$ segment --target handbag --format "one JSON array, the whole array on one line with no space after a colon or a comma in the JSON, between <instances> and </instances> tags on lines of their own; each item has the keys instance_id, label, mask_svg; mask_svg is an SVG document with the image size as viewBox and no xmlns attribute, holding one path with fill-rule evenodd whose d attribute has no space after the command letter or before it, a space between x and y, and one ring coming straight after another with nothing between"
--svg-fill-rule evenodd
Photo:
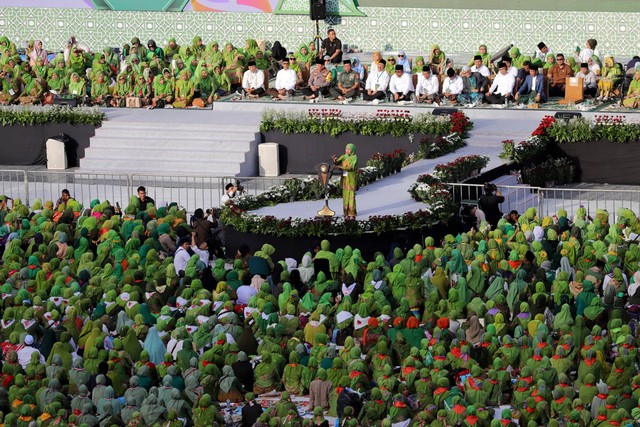
<instances>
[{"instance_id":1,"label":"handbag","mask_svg":"<svg viewBox=\"0 0 640 427\"><path fill-rule=\"evenodd\" d=\"M139 97L127 97L126 100L126 107L129 108L140 108L141 106L141 101Z\"/></svg>"}]
</instances>

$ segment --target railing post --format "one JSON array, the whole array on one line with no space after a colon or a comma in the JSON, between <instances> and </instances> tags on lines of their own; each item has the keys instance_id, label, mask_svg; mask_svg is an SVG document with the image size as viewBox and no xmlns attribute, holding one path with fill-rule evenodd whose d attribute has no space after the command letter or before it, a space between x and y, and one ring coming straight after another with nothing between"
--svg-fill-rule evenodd
<instances>
[{"instance_id":1,"label":"railing post","mask_svg":"<svg viewBox=\"0 0 640 427\"><path fill-rule=\"evenodd\" d=\"M542 215L543 199L544 194L543 196L542 188L538 187L538 207L537 211L539 216Z\"/></svg>"},{"instance_id":2,"label":"railing post","mask_svg":"<svg viewBox=\"0 0 640 427\"><path fill-rule=\"evenodd\" d=\"M30 206L29 188L29 184L27 171L22 170L23 175L24 185L25 196L25 200L24 202L26 206Z\"/></svg>"}]
</instances>

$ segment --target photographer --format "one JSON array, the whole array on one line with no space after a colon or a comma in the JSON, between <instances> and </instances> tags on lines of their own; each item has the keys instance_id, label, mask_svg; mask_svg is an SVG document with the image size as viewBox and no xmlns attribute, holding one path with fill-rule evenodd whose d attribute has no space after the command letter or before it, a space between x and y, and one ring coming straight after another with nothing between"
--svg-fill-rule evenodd
<instances>
[{"instance_id":1,"label":"photographer","mask_svg":"<svg viewBox=\"0 0 640 427\"><path fill-rule=\"evenodd\" d=\"M484 188L484 194L479 199L478 207L485 214L487 222L489 222L492 227L496 227L498 222L502 216L502 214L499 208L499 204L503 203L505 199L501 192L497 190L496 184L491 183L485 183Z\"/></svg>"}]
</instances>

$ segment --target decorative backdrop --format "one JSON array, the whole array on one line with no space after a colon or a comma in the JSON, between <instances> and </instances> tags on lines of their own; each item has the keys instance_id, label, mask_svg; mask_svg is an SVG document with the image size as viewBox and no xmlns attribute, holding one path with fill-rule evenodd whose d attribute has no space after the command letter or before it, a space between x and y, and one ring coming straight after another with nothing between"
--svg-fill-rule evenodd
<instances>
[{"instance_id":1,"label":"decorative backdrop","mask_svg":"<svg viewBox=\"0 0 640 427\"><path fill-rule=\"evenodd\" d=\"M447 53L474 53L479 44L487 44L491 53L513 42L526 54L531 54L538 42L543 41L555 52L573 52L578 44L583 47L587 38L597 38L601 53L628 57L640 53L640 13L570 12L547 12L516 10L416 9L381 7L358 7L365 17L330 17L328 22L321 22L321 35L330 26L335 28L340 39L365 51L378 49L414 52L425 52L436 42ZM91 9L58 9L2 7L0 11L0 32L22 46L27 39L44 39L45 48L55 50L62 48L71 34L93 49L122 45L136 36L145 42L149 38L154 38L159 45L164 45L169 37L175 36L180 44L190 42L195 35L200 35L206 43L217 39L220 43L228 41L243 46L246 38L264 39L270 42L279 40L291 50L297 50L302 42L311 42L315 32L315 23L306 15L278 15L267 13L248 13L232 12L218 13L204 12L164 13L160 12L106 11Z\"/></svg>"}]
</instances>

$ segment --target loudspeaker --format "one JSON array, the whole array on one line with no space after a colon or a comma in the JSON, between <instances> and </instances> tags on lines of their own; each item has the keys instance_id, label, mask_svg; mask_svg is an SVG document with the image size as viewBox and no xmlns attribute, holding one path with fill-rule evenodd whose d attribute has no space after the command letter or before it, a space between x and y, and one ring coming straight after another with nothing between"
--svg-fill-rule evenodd
<instances>
[{"instance_id":1,"label":"loudspeaker","mask_svg":"<svg viewBox=\"0 0 640 427\"><path fill-rule=\"evenodd\" d=\"M326 0L310 0L310 20L324 20L326 17Z\"/></svg>"},{"instance_id":2,"label":"loudspeaker","mask_svg":"<svg viewBox=\"0 0 640 427\"><path fill-rule=\"evenodd\" d=\"M78 98L74 97L70 98L64 98L56 96L54 99L54 105L59 105L63 106L76 107L78 103Z\"/></svg>"},{"instance_id":3,"label":"loudspeaker","mask_svg":"<svg viewBox=\"0 0 640 427\"><path fill-rule=\"evenodd\" d=\"M562 111L564 112L557 112L554 116L555 119L562 120L568 122L572 119L582 118L582 114L578 112Z\"/></svg>"},{"instance_id":4,"label":"loudspeaker","mask_svg":"<svg viewBox=\"0 0 640 427\"><path fill-rule=\"evenodd\" d=\"M458 109L452 108L435 108L432 113L432 115L437 116L447 116L452 114L458 112Z\"/></svg>"}]
</instances>

